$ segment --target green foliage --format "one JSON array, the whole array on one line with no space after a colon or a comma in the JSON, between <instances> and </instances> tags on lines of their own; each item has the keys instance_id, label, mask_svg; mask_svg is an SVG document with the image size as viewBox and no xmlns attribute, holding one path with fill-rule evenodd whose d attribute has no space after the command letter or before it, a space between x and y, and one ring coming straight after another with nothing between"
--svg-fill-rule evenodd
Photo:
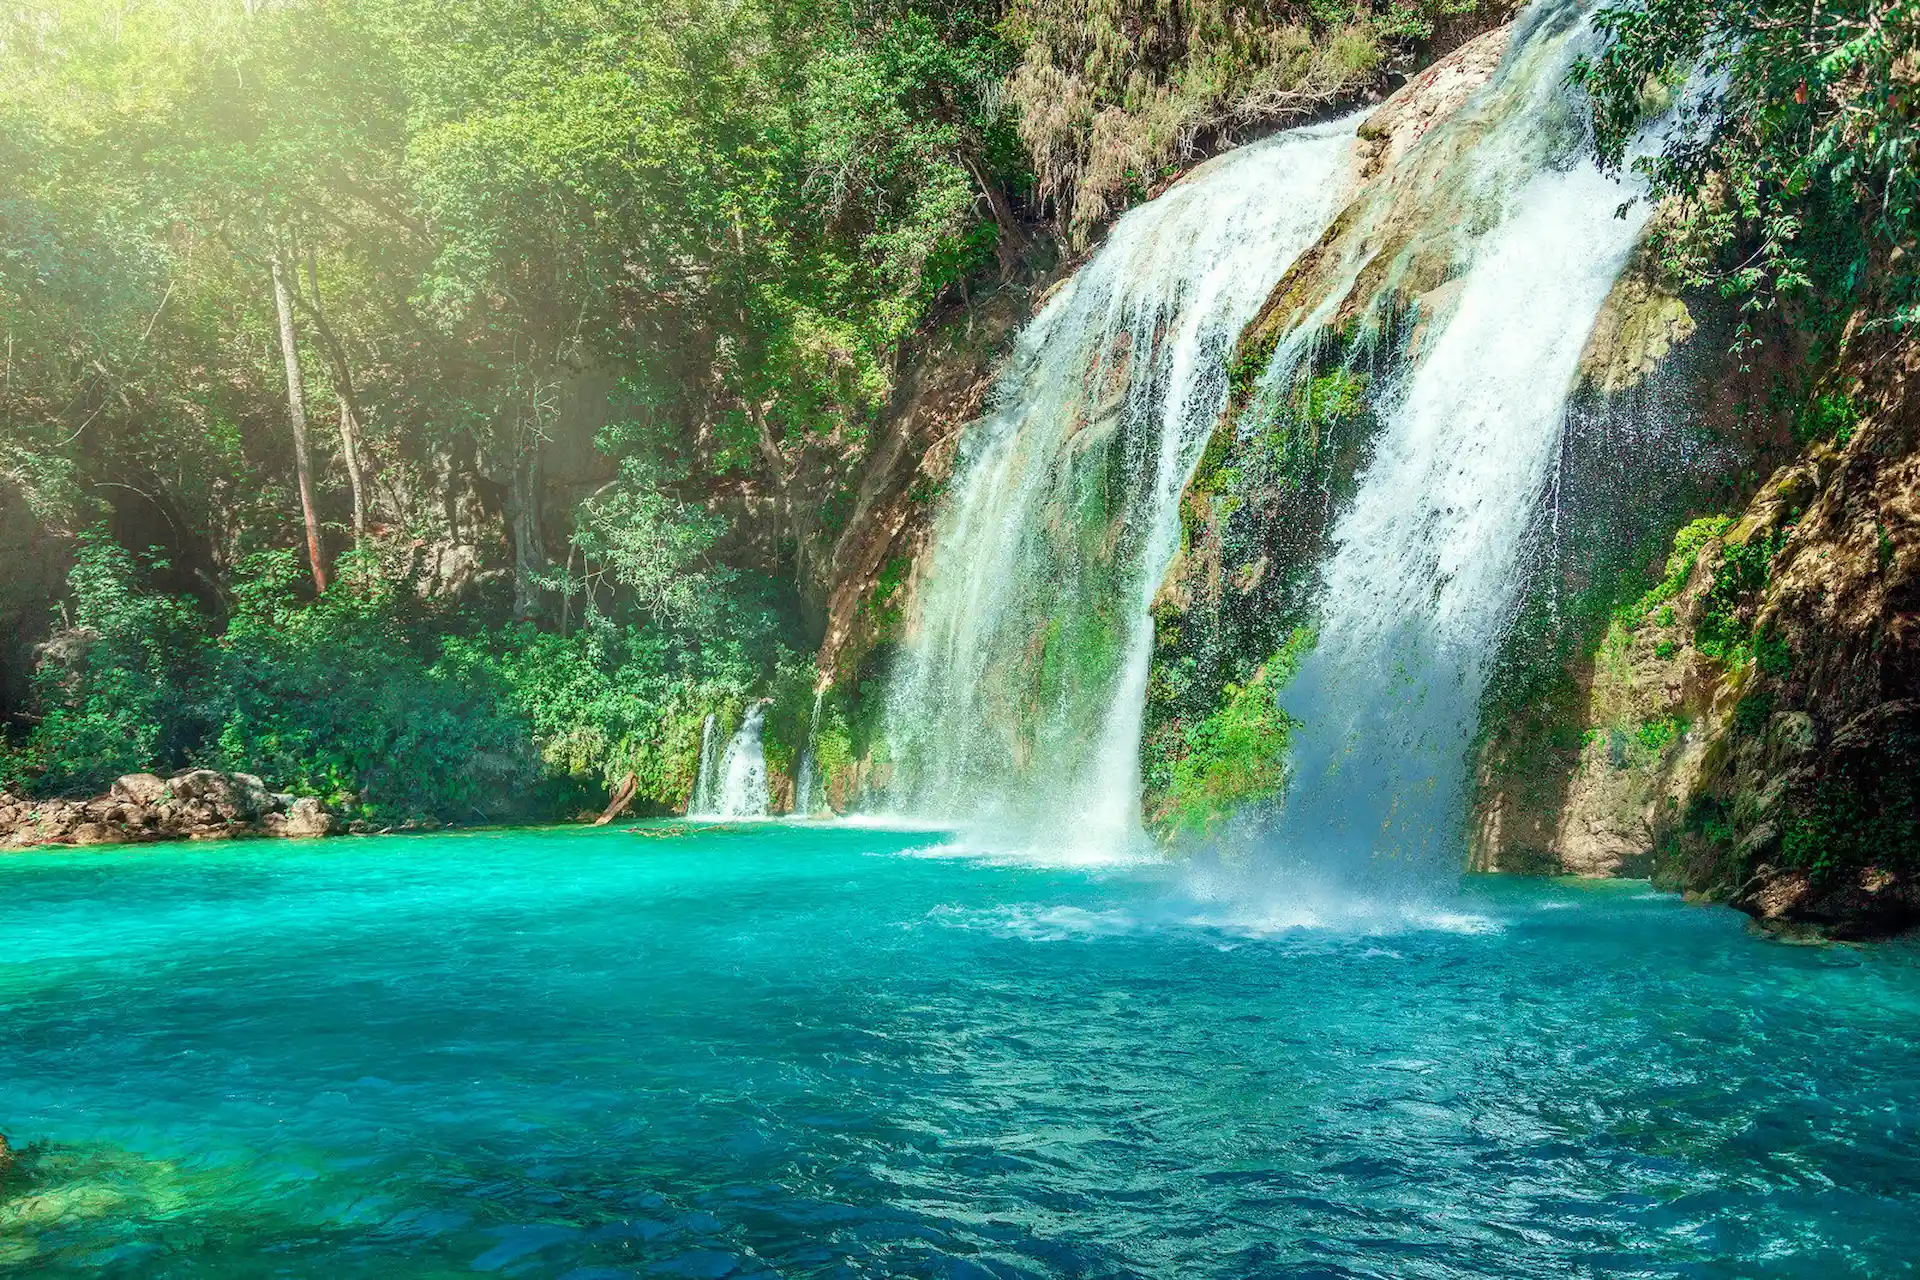
<instances>
[{"instance_id":1,"label":"green foliage","mask_svg":"<svg viewBox=\"0 0 1920 1280\"><path fill-rule=\"evenodd\" d=\"M1756 535L1743 544L1724 544L1712 586L1703 598L1692 642L1702 652L1731 666L1754 657L1751 612L1756 598L1769 582L1772 563L1790 532L1784 528L1769 534ZM1774 641L1770 652L1774 666L1784 662L1784 641Z\"/></svg>"},{"instance_id":2,"label":"green foliage","mask_svg":"<svg viewBox=\"0 0 1920 1280\"><path fill-rule=\"evenodd\" d=\"M1643 722L1633 728L1633 737L1641 749L1656 757L1686 733L1688 722L1681 716L1665 716Z\"/></svg>"},{"instance_id":3,"label":"green foliage","mask_svg":"<svg viewBox=\"0 0 1920 1280\"><path fill-rule=\"evenodd\" d=\"M860 610L870 621L876 636L885 641L894 636L904 620L905 585L912 571L912 562L908 557L897 555L889 559L877 577L874 588L861 602Z\"/></svg>"},{"instance_id":4,"label":"green foliage","mask_svg":"<svg viewBox=\"0 0 1920 1280\"><path fill-rule=\"evenodd\" d=\"M1015 0L1001 26L1020 53L1020 64L1008 82L1021 137L1032 158L1038 198L1080 240L1145 190L1171 173L1196 140L1255 123L1289 123L1358 93L1381 75L1392 47L1426 38L1438 17L1475 10L1475 0L1270 0L1250 5L1204 0L1168 5L1132 0Z\"/></svg>"},{"instance_id":5,"label":"green foliage","mask_svg":"<svg viewBox=\"0 0 1920 1280\"><path fill-rule=\"evenodd\" d=\"M1843 392L1834 391L1817 395L1809 399L1795 425L1796 436L1803 444L1830 440L1840 446L1845 446L1864 414L1854 400Z\"/></svg>"},{"instance_id":6,"label":"green foliage","mask_svg":"<svg viewBox=\"0 0 1920 1280\"><path fill-rule=\"evenodd\" d=\"M197 764L259 773L277 788L321 797L352 815L378 822L417 819L469 822L556 816L599 802L627 771L639 777L643 806L666 812L685 802L697 767L701 721L714 706L739 705L771 668L785 673L777 692L806 680L806 668L780 646L772 616L734 603L698 638L657 627L602 628L564 636L522 624L476 632L423 601L411 580L374 561L347 561L337 586L315 599L305 596L305 572L290 551L257 552L235 570L231 611L220 635L191 602L144 588L130 556L102 537L86 539L71 584L72 622L39 672L43 717L23 745L13 770L37 791L97 791L119 773Z\"/></svg>"},{"instance_id":7,"label":"green foliage","mask_svg":"<svg viewBox=\"0 0 1920 1280\"><path fill-rule=\"evenodd\" d=\"M694 631L713 624L733 573L711 562L709 553L726 528L726 520L666 494L637 458L627 460L618 480L582 502L577 510L574 544L587 568L580 582L561 581L562 590L583 593L589 608L597 608L603 589L620 589L641 614L658 624Z\"/></svg>"},{"instance_id":8,"label":"green foliage","mask_svg":"<svg viewBox=\"0 0 1920 1280\"><path fill-rule=\"evenodd\" d=\"M414 629L404 585L368 572L306 604L297 596L303 572L289 551L263 552L239 568L234 610L220 643L224 714L207 761L225 769L258 772L285 790L317 796L369 820L428 816L445 821L498 820L525 812L536 775L525 724L504 702L499 686L440 666L429 642Z\"/></svg>"},{"instance_id":9,"label":"green foliage","mask_svg":"<svg viewBox=\"0 0 1920 1280\"><path fill-rule=\"evenodd\" d=\"M1764 730L1774 711L1776 699L1770 691L1754 691L1746 694L1735 704L1732 720L1733 728L1742 735L1754 735Z\"/></svg>"},{"instance_id":10,"label":"green foliage","mask_svg":"<svg viewBox=\"0 0 1920 1280\"><path fill-rule=\"evenodd\" d=\"M1180 756L1172 763L1171 776L1155 821L1165 834L1176 839L1205 837L1244 805L1277 797L1284 786L1289 734L1296 723L1276 703L1276 693L1292 679L1300 661L1313 645L1313 633L1303 627L1243 684L1227 686L1218 709L1186 730Z\"/></svg>"},{"instance_id":11,"label":"green foliage","mask_svg":"<svg viewBox=\"0 0 1920 1280\"><path fill-rule=\"evenodd\" d=\"M49 792L94 792L121 774L181 764L202 733L209 713L208 642L205 624L191 600L147 589L144 577L167 566L152 556L141 564L99 530L82 535L68 583L67 617L34 675L40 715L10 771Z\"/></svg>"},{"instance_id":12,"label":"green foliage","mask_svg":"<svg viewBox=\"0 0 1920 1280\"><path fill-rule=\"evenodd\" d=\"M1615 618L1629 631L1641 626L1658 610L1658 625L1672 625L1673 613L1669 604L1686 586L1703 547L1711 541L1724 536L1734 523L1728 516L1710 516L1696 519L1683 526L1675 536L1662 579L1644 594L1616 611Z\"/></svg>"},{"instance_id":13,"label":"green foliage","mask_svg":"<svg viewBox=\"0 0 1920 1280\"><path fill-rule=\"evenodd\" d=\"M1812 6L1781 0L1637 0L1608 7L1595 20L1607 42L1601 55L1578 65L1573 76L1592 94L1596 139L1604 162L1622 165L1649 110L1649 86L1675 87L1688 78L1722 85L1716 102L1681 96L1680 125L1667 131L1660 152L1634 163L1650 176L1653 198L1673 200L1678 216L1660 235L1660 246L1674 272L1691 284L1714 286L1755 310L1791 302L1803 324L1827 332L1864 298L1870 276L1878 277L1883 323L1905 328L1915 315L1912 252L1920 225L1920 156L1916 156L1911 64L1920 30L1913 5L1875 0L1844 0Z\"/></svg>"},{"instance_id":14,"label":"green foliage","mask_svg":"<svg viewBox=\"0 0 1920 1280\"><path fill-rule=\"evenodd\" d=\"M1869 740L1836 752L1821 779L1792 796L1781 851L1784 860L1824 879L1869 867L1909 875L1920 872L1920 727L1910 714L1885 716Z\"/></svg>"}]
</instances>

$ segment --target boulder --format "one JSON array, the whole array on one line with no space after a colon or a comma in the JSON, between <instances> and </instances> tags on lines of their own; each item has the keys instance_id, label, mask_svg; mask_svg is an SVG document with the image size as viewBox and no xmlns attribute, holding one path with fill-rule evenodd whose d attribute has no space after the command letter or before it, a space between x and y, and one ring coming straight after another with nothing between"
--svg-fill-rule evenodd
<instances>
[{"instance_id":1,"label":"boulder","mask_svg":"<svg viewBox=\"0 0 1920 1280\"><path fill-rule=\"evenodd\" d=\"M121 776L111 786L109 794L114 799L127 804L151 806L159 802L167 794L167 783L152 773L137 773Z\"/></svg>"},{"instance_id":2,"label":"boulder","mask_svg":"<svg viewBox=\"0 0 1920 1280\"><path fill-rule=\"evenodd\" d=\"M174 795L188 803L188 812L203 822L218 819L230 820L248 816L244 795L235 787L233 779L212 769L194 769L175 775L170 784Z\"/></svg>"},{"instance_id":3,"label":"boulder","mask_svg":"<svg viewBox=\"0 0 1920 1280\"><path fill-rule=\"evenodd\" d=\"M1870 867L1843 873L1818 882L1804 870L1763 863L1735 896L1734 905L1770 927L1809 927L1824 935L1842 940L1891 936L1920 924L1920 885L1885 870Z\"/></svg>"},{"instance_id":4,"label":"boulder","mask_svg":"<svg viewBox=\"0 0 1920 1280\"><path fill-rule=\"evenodd\" d=\"M261 778L252 774L236 772L230 776L232 790L237 800L249 816L257 817L286 806L278 796L269 789Z\"/></svg>"},{"instance_id":5,"label":"boulder","mask_svg":"<svg viewBox=\"0 0 1920 1280\"><path fill-rule=\"evenodd\" d=\"M84 822L75 827L71 834L72 842L77 845L92 845L124 843L126 838L123 832L105 822Z\"/></svg>"},{"instance_id":6,"label":"boulder","mask_svg":"<svg viewBox=\"0 0 1920 1280\"><path fill-rule=\"evenodd\" d=\"M325 810L320 801L312 797L300 797L293 802L286 816L284 832L290 838L312 838L333 835L337 827L336 818Z\"/></svg>"},{"instance_id":7,"label":"boulder","mask_svg":"<svg viewBox=\"0 0 1920 1280\"><path fill-rule=\"evenodd\" d=\"M84 816L76 805L63 800L54 800L40 806L27 816L27 833L41 841L62 840L84 821Z\"/></svg>"}]
</instances>

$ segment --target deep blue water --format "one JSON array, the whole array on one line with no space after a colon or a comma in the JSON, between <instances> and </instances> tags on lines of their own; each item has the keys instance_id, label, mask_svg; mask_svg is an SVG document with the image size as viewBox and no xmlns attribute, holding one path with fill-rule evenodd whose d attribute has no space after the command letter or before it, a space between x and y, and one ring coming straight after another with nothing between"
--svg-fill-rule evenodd
<instances>
[{"instance_id":1,"label":"deep blue water","mask_svg":"<svg viewBox=\"0 0 1920 1280\"><path fill-rule=\"evenodd\" d=\"M1166 870L1066 870L924 855L927 834L774 827L688 835L575 830L27 854L0 859L0 1130L55 1142L53 1189L0 1209L0 1273L137 1276L852 1276L1007 1277L1900 1276L1920 1267L1920 957L1913 946L1795 948L1755 937L1733 912L1689 907L1639 886L1483 881L1416 919L1292 928L1187 906Z\"/></svg>"}]
</instances>

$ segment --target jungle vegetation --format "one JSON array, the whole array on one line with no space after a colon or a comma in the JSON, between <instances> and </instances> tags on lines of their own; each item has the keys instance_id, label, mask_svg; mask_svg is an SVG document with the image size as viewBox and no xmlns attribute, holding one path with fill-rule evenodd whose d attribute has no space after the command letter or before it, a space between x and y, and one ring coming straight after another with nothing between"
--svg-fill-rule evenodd
<instances>
[{"instance_id":1,"label":"jungle vegetation","mask_svg":"<svg viewBox=\"0 0 1920 1280\"><path fill-rule=\"evenodd\" d=\"M1109 217L1208 150L1354 98L1406 61L1466 0L1182 0L351 0L25 0L0 12L0 346L0 784L39 793L87 791L120 771L207 763L246 768L374 818L466 819L577 803L632 770L654 806L677 803L702 715L803 675L866 450L915 344L980 294L1028 271L1038 245L1085 243Z\"/></svg>"}]
</instances>

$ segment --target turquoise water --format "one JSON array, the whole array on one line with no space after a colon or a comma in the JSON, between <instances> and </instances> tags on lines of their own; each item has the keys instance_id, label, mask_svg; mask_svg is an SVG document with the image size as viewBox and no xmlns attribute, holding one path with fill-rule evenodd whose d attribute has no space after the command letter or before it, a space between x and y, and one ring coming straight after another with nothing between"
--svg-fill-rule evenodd
<instances>
[{"instance_id":1,"label":"turquoise water","mask_svg":"<svg viewBox=\"0 0 1920 1280\"><path fill-rule=\"evenodd\" d=\"M1296 928L1189 903L1168 871L1051 869L928 854L925 833L773 827L682 835L575 830L33 854L0 859L0 1130L55 1141L65 1183L0 1213L0 1272L132 1276L823 1276L1019 1277L1890 1276L1913 1274L1920 1251L1920 956L1911 946L1794 948L1752 937L1737 914L1685 906L1635 885L1486 882L1415 918Z\"/></svg>"}]
</instances>

